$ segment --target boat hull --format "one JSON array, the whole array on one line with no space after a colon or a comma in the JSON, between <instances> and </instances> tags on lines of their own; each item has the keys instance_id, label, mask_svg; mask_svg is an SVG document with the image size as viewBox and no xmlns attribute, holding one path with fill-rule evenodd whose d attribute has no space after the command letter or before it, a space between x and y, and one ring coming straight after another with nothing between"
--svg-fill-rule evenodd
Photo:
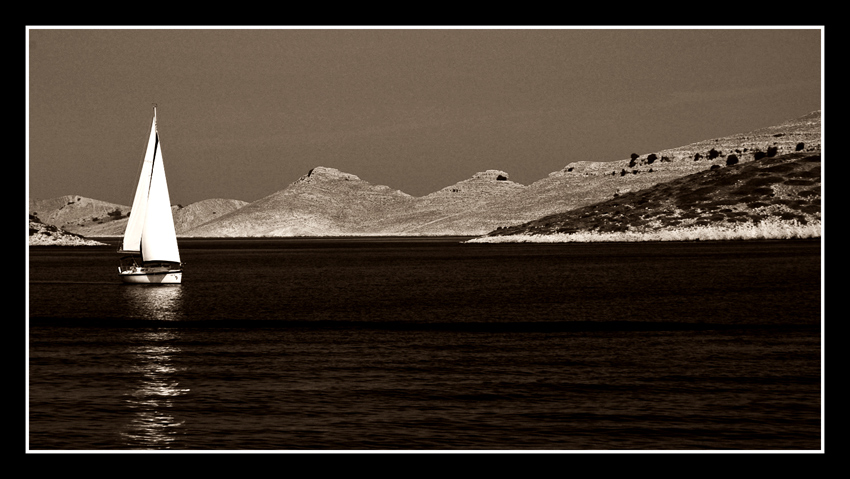
<instances>
[{"instance_id":1,"label":"boat hull","mask_svg":"<svg viewBox=\"0 0 850 479\"><path fill-rule=\"evenodd\" d=\"M178 270L170 270L172 271L152 272L121 272L119 275L124 283L133 284L180 284L182 281L182 271Z\"/></svg>"}]
</instances>

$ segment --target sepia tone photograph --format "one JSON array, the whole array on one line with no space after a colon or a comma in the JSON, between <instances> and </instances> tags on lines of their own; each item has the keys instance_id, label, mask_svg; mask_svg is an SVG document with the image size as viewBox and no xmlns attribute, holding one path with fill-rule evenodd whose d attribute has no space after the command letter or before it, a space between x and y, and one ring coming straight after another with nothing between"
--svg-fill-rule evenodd
<instances>
[{"instance_id":1,"label":"sepia tone photograph","mask_svg":"<svg viewBox=\"0 0 850 479\"><path fill-rule=\"evenodd\" d=\"M26 388L25 448L28 454L130 452L164 454L234 452L301 453L824 453L823 163L824 26L73 26L26 26Z\"/></svg>"}]
</instances>

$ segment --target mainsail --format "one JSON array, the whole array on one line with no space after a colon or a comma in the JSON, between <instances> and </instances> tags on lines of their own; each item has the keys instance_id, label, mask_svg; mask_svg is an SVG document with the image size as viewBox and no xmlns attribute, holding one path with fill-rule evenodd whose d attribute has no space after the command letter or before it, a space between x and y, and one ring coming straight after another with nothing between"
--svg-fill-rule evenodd
<instances>
[{"instance_id":1,"label":"mainsail","mask_svg":"<svg viewBox=\"0 0 850 479\"><path fill-rule=\"evenodd\" d=\"M143 261L163 261L179 263L180 260L164 168L160 143L157 130L156 110L155 108L148 142L134 199L121 250L126 253L140 253Z\"/></svg>"}]
</instances>

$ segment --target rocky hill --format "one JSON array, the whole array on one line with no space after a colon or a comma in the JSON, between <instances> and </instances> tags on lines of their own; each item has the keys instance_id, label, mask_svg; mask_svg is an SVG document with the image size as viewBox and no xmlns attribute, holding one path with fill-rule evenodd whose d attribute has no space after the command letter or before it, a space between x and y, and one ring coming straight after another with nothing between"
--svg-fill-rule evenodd
<instances>
[{"instance_id":1,"label":"rocky hill","mask_svg":"<svg viewBox=\"0 0 850 479\"><path fill-rule=\"evenodd\" d=\"M642 237L663 238L665 231L671 239L679 239L678 232L701 227L731 233L741 228L760 225L781 230L776 237L786 237L789 225L806 234L794 233L795 237L819 236L821 219L821 158L820 153L800 152L759 157L747 163L729 161L729 165L720 166L679 178L641 190L626 193L609 200L548 216L520 225L501 228L474 242L543 241L573 241L578 237L586 237L585 241L602 240L634 240ZM761 237L772 237L768 230Z\"/></svg>"},{"instance_id":2,"label":"rocky hill","mask_svg":"<svg viewBox=\"0 0 850 479\"><path fill-rule=\"evenodd\" d=\"M401 208L412 199L409 195L385 186L374 186L353 174L345 173L333 168L316 167L283 190L256 201L214 220L184 232L184 236L246 237L255 236L324 236L358 234L368 234L373 230L371 224L374 218L381 217L391 211Z\"/></svg>"},{"instance_id":3,"label":"rocky hill","mask_svg":"<svg viewBox=\"0 0 850 479\"><path fill-rule=\"evenodd\" d=\"M284 189L248 204L235 200L207 200L184 207L174 206L175 228L181 237L327 236L363 235L483 235L499 228L528 223L543 217L606 201L615 197L657 186L686 176L725 166L732 159L743 165L768 154L773 158L790 153L819 155L821 144L821 114L817 111L797 119L774 126L659 151L635 153L615 161L575 161L528 186L511 181L507 172L492 170L476 173L472 177L425 196L415 197L387 186L373 185L355 175L326 167L316 167ZM85 236L107 236L123 234L129 207L78 197L67 196L42 202L31 202L29 209L45 222Z\"/></svg>"}]
</instances>

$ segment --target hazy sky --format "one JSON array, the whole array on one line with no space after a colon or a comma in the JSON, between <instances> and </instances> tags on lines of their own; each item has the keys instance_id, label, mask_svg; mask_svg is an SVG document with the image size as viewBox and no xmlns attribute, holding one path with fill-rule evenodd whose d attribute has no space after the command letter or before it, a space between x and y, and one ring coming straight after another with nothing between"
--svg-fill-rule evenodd
<instances>
[{"instance_id":1,"label":"hazy sky","mask_svg":"<svg viewBox=\"0 0 850 479\"><path fill-rule=\"evenodd\" d=\"M553 28L301 29L96 29L29 27L28 34L28 155L29 197L42 199L71 194L130 205L152 115L152 104L156 102L162 148L172 203L188 204L211 197L254 201L284 188L316 166L332 167L419 197L490 169L506 170L512 180L528 185L574 161L610 161L775 124L822 108L822 28L692 29Z\"/></svg>"}]
</instances>

